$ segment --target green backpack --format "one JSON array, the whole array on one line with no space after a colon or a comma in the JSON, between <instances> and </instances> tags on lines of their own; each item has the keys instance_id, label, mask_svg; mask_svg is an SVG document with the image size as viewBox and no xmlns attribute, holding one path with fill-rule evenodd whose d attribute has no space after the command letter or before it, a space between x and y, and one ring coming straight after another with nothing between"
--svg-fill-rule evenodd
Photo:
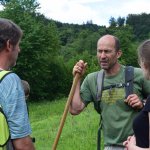
<instances>
[{"instance_id":1,"label":"green backpack","mask_svg":"<svg viewBox=\"0 0 150 150\"><path fill-rule=\"evenodd\" d=\"M6 147L8 142L10 138L10 134L8 125L6 117L2 109L1 104L0 106L0 150L7 150L7 148ZM5 76L9 74L10 72L11 74L11 71L7 71L4 70L0 71L0 84L1 82Z\"/></svg>"}]
</instances>

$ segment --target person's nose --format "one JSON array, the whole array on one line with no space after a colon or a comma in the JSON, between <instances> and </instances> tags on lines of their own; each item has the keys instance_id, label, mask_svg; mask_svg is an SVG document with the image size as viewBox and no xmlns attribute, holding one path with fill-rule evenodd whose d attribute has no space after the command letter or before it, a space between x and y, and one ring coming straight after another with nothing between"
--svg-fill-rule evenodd
<instances>
[{"instance_id":1,"label":"person's nose","mask_svg":"<svg viewBox=\"0 0 150 150\"><path fill-rule=\"evenodd\" d=\"M100 56L101 60L102 59L106 58L106 56L105 52L102 52Z\"/></svg>"}]
</instances>

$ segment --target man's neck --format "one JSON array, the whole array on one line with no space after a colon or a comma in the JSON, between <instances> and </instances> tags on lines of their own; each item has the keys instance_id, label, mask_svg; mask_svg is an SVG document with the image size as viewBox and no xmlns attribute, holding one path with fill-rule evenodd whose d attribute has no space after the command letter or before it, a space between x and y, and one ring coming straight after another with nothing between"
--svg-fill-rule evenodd
<instances>
[{"instance_id":1,"label":"man's neck","mask_svg":"<svg viewBox=\"0 0 150 150\"><path fill-rule=\"evenodd\" d=\"M9 70L7 66L3 65L0 64L0 70Z\"/></svg>"},{"instance_id":2,"label":"man's neck","mask_svg":"<svg viewBox=\"0 0 150 150\"><path fill-rule=\"evenodd\" d=\"M6 61L3 57L2 60L0 56L0 69L3 70L9 70L9 65L8 61Z\"/></svg>"},{"instance_id":3,"label":"man's neck","mask_svg":"<svg viewBox=\"0 0 150 150\"><path fill-rule=\"evenodd\" d=\"M111 69L107 70L105 70L105 75L108 76L113 76L117 74L118 74L119 70L120 72L121 65L118 63L114 65Z\"/></svg>"}]
</instances>

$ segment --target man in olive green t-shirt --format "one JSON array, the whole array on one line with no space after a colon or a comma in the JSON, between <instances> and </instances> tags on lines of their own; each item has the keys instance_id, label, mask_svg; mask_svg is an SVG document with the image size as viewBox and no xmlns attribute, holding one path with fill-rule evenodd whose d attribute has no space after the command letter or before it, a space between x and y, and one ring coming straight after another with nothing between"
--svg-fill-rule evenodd
<instances>
[{"instance_id":1,"label":"man in olive green t-shirt","mask_svg":"<svg viewBox=\"0 0 150 150\"><path fill-rule=\"evenodd\" d=\"M106 90L102 92L102 96L100 106L101 110L102 122L102 128L104 136L104 144L105 150L124 150L123 142L125 141L128 136L133 134L132 126L132 122L135 116L143 107L142 100L147 97L150 92L150 82L145 80L142 73L141 69L137 68L134 68L134 80L133 85L134 89L133 90L134 92L125 99L125 87L117 87ZM97 45L97 56L100 67L105 70L104 87L107 86L118 83L124 83L125 81L124 74L125 70L125 66L119 64L118 59L122 53L120 49L120 44L118 38L111 35L105 35L98 40ZM70 105L70 114L76 115L83 111L83 110L90 102L94 102L96 100L97 88L97 75L98 71L87 75L82 84L80 79L77 84L74 96ZM86 68L87 64L83 60L79 60L81 61L77 62L73 69L73 75L75 76L76 73L80 73L81 76L84 75Z\"/></svg>"}]
</instances>

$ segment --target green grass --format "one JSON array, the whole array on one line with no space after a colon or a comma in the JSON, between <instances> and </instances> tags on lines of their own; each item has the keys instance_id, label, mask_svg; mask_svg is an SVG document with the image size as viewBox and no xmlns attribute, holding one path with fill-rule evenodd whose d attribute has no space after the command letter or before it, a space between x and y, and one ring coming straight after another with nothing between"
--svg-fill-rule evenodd
<instances>
[{"instance_id":1,"label":"green grass","mask_svg":"<svg viewBox=\"0 0 150 150\"><path fill-rule=\"evenodd\" d=\"M68 113L63 129L61 133L57 147L57 150L92 150L96 149L97 143L97 133L99 121L99 116L94 109L92 104L91 104L80 115L74 116L73 116ZM44 101L33 103L29 102L29 108L30 120L32 128L32 137L36 137L36 141L35 144L36 150L51 150L60 124L60 121L62 117L66 103L67 98L62 98L61 100L57 100L52 102Z\"/></svg>"}]
</instances>

